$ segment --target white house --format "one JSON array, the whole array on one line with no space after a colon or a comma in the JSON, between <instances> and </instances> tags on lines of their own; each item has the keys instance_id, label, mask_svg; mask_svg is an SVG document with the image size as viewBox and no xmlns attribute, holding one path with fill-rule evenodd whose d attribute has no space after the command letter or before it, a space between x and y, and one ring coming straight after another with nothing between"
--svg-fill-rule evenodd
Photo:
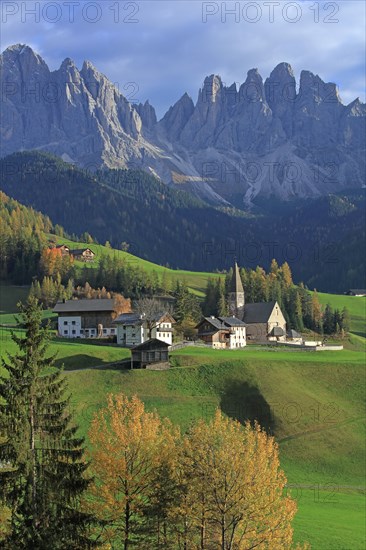
<instances>
[{"instance_id":1,"label":"white house","mask_svg":"<svg viewBox=\"0 0 366 550\"><path fill-rule=\"evenodd\" d=\"M217 349L234 349L246 347L246 326L244 322L235 317L216 317L212 316L203 318L200 323L196 327L198 330L198 337L207 344Z\"/></svg>"},{"instance_id":2,"label":"white house","mask_svg":"<svg viewBox=\"0 0 366 550\"><path fill-rule=\"evenodd\" d=\"M133 313L125 313L116 318L114 323L117 327L117 344L126 347L132 347L143 343L151 339L156 339L171 345L172 339L173 325L175 321L171 315L167 313L157 315L150 323L143 314Z\"/></svg>"}]
</instances>

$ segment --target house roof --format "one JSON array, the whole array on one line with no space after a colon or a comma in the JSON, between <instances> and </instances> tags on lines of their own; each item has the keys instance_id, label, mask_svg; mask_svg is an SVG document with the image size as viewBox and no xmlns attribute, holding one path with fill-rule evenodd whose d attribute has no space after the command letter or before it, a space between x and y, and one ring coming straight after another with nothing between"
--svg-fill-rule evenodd
<instances>
[{"instance_id":1,"label":"house roof","mask_svg":"<svg viewBox=\"0 0 366 550\"><path fill-rule=\"evenodd\" d=\"M115 324L132 325L139 325L143 324L144 320L144 316L142 314L136 313L125 313L118 316L114 321ZM154 316L152 320L157 323L161 321L166 319L166 322L175 323L175 321L171 315L167 313L159 313Z\"/></svg>"},{"instance_id":2,"label":"house roof","mask_svg":"<svg viewBox=\"0 0 366 550\"><path fill-rule=\"evenodd\" d=\"M115 324L134 325L140 325L143 323L143 319L142 315L135 313L125 313L120 315L113 321Z\"/></svg>"},{"instance_id":3,"label":"house roof","mask_svg":"<svg viewBox=\"0 0 366 550\"><path fill-rule=\"evenodd\" d=\"M204 322L208 322L212 326L214 330L209 332L216 332L219 330L228 330L233 327L246 326L244 322L240 320L235 317L216 317L212 316L210 317L204 317L198 324L195 328L199 328Z\"/></svg>"},{"instance_id":4,"label":"house roof","mask_svg":"<svg viewBox=\"0 0 366 550\"><path fill-rule=\"evenodd\" d=\"M56 313L79 312L107 311L114 311L115 307L113 299L82 299L80 300L67 300L64 302L58 302L53 310Z\"/></svg>"},{"instance_id":5,"label":"house roof","mask_svg":"<svg viewBox=\"0 0 366 550\"><path fill-rule=\"evenodd\" d=\"M349 289L348 293L349 292L351 292L355 294L366 294L366 289Z\"/></svg>"},{"instance_id":6,"label":"house roof","mask_svg":"<svg viewBox=\"0 0 366 550\"><path fill-rule=\"evenodd\" d=\"M95 253L89 248L84 248L82 249L74 249L70 250L70 253L74 255L80 255L84 252L86 251L90 251L93 255Z\"/></svg>"},{"instance_id":7,"label":"house roof","mask_svg":"<svg viewBox=\"0 0 366 550\"><path fill-rule=\"evenodd\" d=\"M253 303L245 304L244 311L244 322L248 324L259 323L266 323L268 320L274 308L276 301L270 301L272 302L267 302Z\"/></svg>"},{"instance_id":8,"label":"house roof","mask_svg":"<svg viewBox=\"0 0 366 550\"><path fill-rule=\"evenodd\" d=\"M244 290L238 266L236 262L235 263L230 288L230 292L240 293L244 293Z\"/></svg>"},{"instance_id":9,"label":"house roof","mask_svg":"<svg viewBox=\"0 0 366 550\"><path fill-rule=\"evenodd\" d=\"M139 351L147 350L160 349L166 349L170 347L170 344L155 338L147 340L147 341L137 345L132 348L132 351L138 350Z\"/></svg>"},{"instance_id":10,"label":"house roof","mask_svg":"<svg viewBox=\"0 0 366 550\"><path fill-rule=\"evenodd\" d=\"M245 322L233 316L229 317L219 317L218 319L220 320L226 325L230 327L244 327L246 326Z\"/></svg>"}]
</instances>

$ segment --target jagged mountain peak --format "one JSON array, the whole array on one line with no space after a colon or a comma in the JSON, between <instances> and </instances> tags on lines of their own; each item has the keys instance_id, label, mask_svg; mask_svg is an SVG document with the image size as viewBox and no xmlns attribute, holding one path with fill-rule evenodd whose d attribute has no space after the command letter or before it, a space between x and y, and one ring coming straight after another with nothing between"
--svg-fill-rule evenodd
<instances>
[{"instance_id":1,"label":"jagged mountain peak","mask_svg":"<svg viewBox=\"0 0 366 550\"><path fill-rule=\"evenodd\" d=\"M222 80L220 76L215 74L211 74L204 79L204 83L202 88L200 91L198 102L208 103L207 102L215 103L223 88Z\"/></svg>"},{"instance_id":2,"label":"jagged mountain peak","mask_svg":"<svg viewBox=\"0 0 366 550\"><path fill-rule=\"evenodd\" d=\"M280 62L272 71L270 74L270 78L277 77L285 76L286 77L290 76L290 77L294 78L294 72L292 67L290 63L284 62Z\"/></svg>"},{"instance_id":3,"label":"jagged mountain peak","mask_svg":"<svg viewBox=\"0 0 366 550\"><path fill-rule=\"evenodd\" d=\"M57 71L50 72L44 60L27 45L17 44L6 49L0 56L4 81L20 84L4 96L2 108L1 130L3 155L26 149L46 150L84 166L137 167L153 172L168 184L178 183L212 202L230 204L241 207L259 195L283 198L316 196L350 186L355 187L364 185L365 162L364 158L366 106L357 99L346 107L342 104L335 84L325 82L317 75L309 71L301 71L298 93L292 66L285 62L279 63L264 82L257 68L251 68L238 91L235 83L227 87L217 73L206 76L195 104L185 92L157 123L155 110L148 100L137 105L130 103L108 79L90 61L85 61L80 71L68 57ZM49 101L47 96L36 97L26 90L50 90L50 84L62 92L56 101ZM287 170L286 166L296 166L295 176ZM336 170L329 174L329 165L336 165ZM248 171L248 162L254 170Z\"/></svg>"},{"instance_id":4,"label":"jagged mountain peak","mask_svg":"<svg viewBox=\"0 0 366 550\"><path fill-rule=\"evenodd\" d=\"M48 67L46 63L41 56L37 53L28 45L19 43L14 45L10 46L3 51L0 56L0 60L2 65L10 64L11 65L21 65L29 70L35 70L33 71L44 70L49 71Z\"/></svg>"}]
</instances>

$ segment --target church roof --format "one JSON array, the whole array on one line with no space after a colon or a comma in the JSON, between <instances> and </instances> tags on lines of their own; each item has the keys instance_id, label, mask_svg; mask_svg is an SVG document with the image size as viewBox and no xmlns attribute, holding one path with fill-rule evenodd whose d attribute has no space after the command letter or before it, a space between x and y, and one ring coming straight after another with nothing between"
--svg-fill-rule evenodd
<instances>
[{"instance_id":1,"label":"church roof","mask_svg":"<svg viewBox=\"0 0 366 550\"><path fill-rule=\"evenodd\" d=\"M277 337L284 336L285 334L284 330L280 327L273 327L271 333L270 331L270 335Z\"/></svg>"},{"instance_id":2,"label":"church roof","mask_svg":"<svg viewBox=\"0 0 366 550\"><path fill-rule=\"evenodd\" d=\"M248 324L255 323L266 323L268 320L274 308L276 301L272 301L270 302L250 303L245 305L244 312L244 319L243 317L244 322Z\"/></svg>"},{"instance_id":3,"label":"church roof","mask_svg":"<svg viewBox=\"0 0 366 550\"><path fill-rule=\"evenodd\" d=\"M244 293L244 290L238 266L236 262L235 262L232 279L231 281L230 292L240 293Z\"/></svg>"}]
</instances>

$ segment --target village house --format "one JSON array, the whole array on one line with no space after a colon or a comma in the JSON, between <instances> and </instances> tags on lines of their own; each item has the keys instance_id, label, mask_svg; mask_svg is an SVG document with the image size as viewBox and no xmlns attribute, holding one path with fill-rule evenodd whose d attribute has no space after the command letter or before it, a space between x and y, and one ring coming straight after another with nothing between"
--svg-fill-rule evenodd
<instances>
[{"instance_id":1,"label":"village house","mask_svg":"<svg viewBox=\"0 0 366 550\"><path fill-rule=\"evenodd\" d=\"M50 243L49 250L57 251L63 256L71 256L75 260L86 262L93 262L95 257L95 253L89 248L71 249L65 244L57 245L52 241Z\"/></svg>"},{"instance_id":2,"label":"village house","mask_svg":"<svg viewBox=\"0 0 366 550\"><path fill-rule=\"evenodd\" d=\"M157 339L169 345L173 344L172 343L173 325L175 322L174 318L168 313L157 314L154 319L146 319L145 314L131 313L124 313L114 320L114 323L117 327L117 344L126 347L132 347L143 343L151 339Z\"/></svg>"},{"instance_id":3,"label":"village house","mask_svg":"<svg viewBox=\"0 0 366 550\"><path fill-rule=\"evenodd\" d=\"M146 341L134 347L131 351L132 368L144 368L159 369L161 370L169 368L169 357L168 352L169 348L169 344L158 339L154 338Z\"/></svg>"},{"instance_id":4,"label":"village house","mask_svg":"<svg viewBox=\"0 0 366 550\"><path fill-rule=\"evenodd\" d=\"M349 296L356 296L361 297L366 296L366 289L349 289L345 294Z\"/></svg>"},{"instance_id":5,"label":"village house","mask_svg":"<svg viewBox=\"0 0 366 550\"><path fill-rule=\"evenodd\" d=\"M86 262L93 262L95 257L95 253L89 248L84 248L86 249L75 249L69 250L70 255L76 260Z\"/></svg>"},{"instance_id":6,"label":"village house","mask_svg":"<svg viewBox=\"0 0 366 550\"><path fill-rule=\"evenodd\" d=\"M53 311L58 314L58 335L65 338L107 338L116 335L116 327L113 323L114 319L121 313L121 306L117 305L113 299L83 299L79 300L66 300L57 303Z\"/></svg>"},{"instance_id":7,"label":"village house","mask_svg":"<svg viewBox=\"0 0 366 550\"><path fill-rule=\"evenodd\" d=\"M272 301L270 302L266 302L245 304L244 315L243 319L247 328L247 336L248 340L253 340L257 342L272 341L286 341L286 321L277 301Z\"/></svg>"},{"instance_id":8,"label":"village house","mask_svg":"<svg viewBox=\"0 0 366 550\"><path fill-rule=\"evenodd\" d=\"M246 347L246 326L244 322L235 317L216 317L212 316L203 318L196 327L198 331L197 335L199 339L216 349L234 349Z\"/></svg>"}]
</instances>

